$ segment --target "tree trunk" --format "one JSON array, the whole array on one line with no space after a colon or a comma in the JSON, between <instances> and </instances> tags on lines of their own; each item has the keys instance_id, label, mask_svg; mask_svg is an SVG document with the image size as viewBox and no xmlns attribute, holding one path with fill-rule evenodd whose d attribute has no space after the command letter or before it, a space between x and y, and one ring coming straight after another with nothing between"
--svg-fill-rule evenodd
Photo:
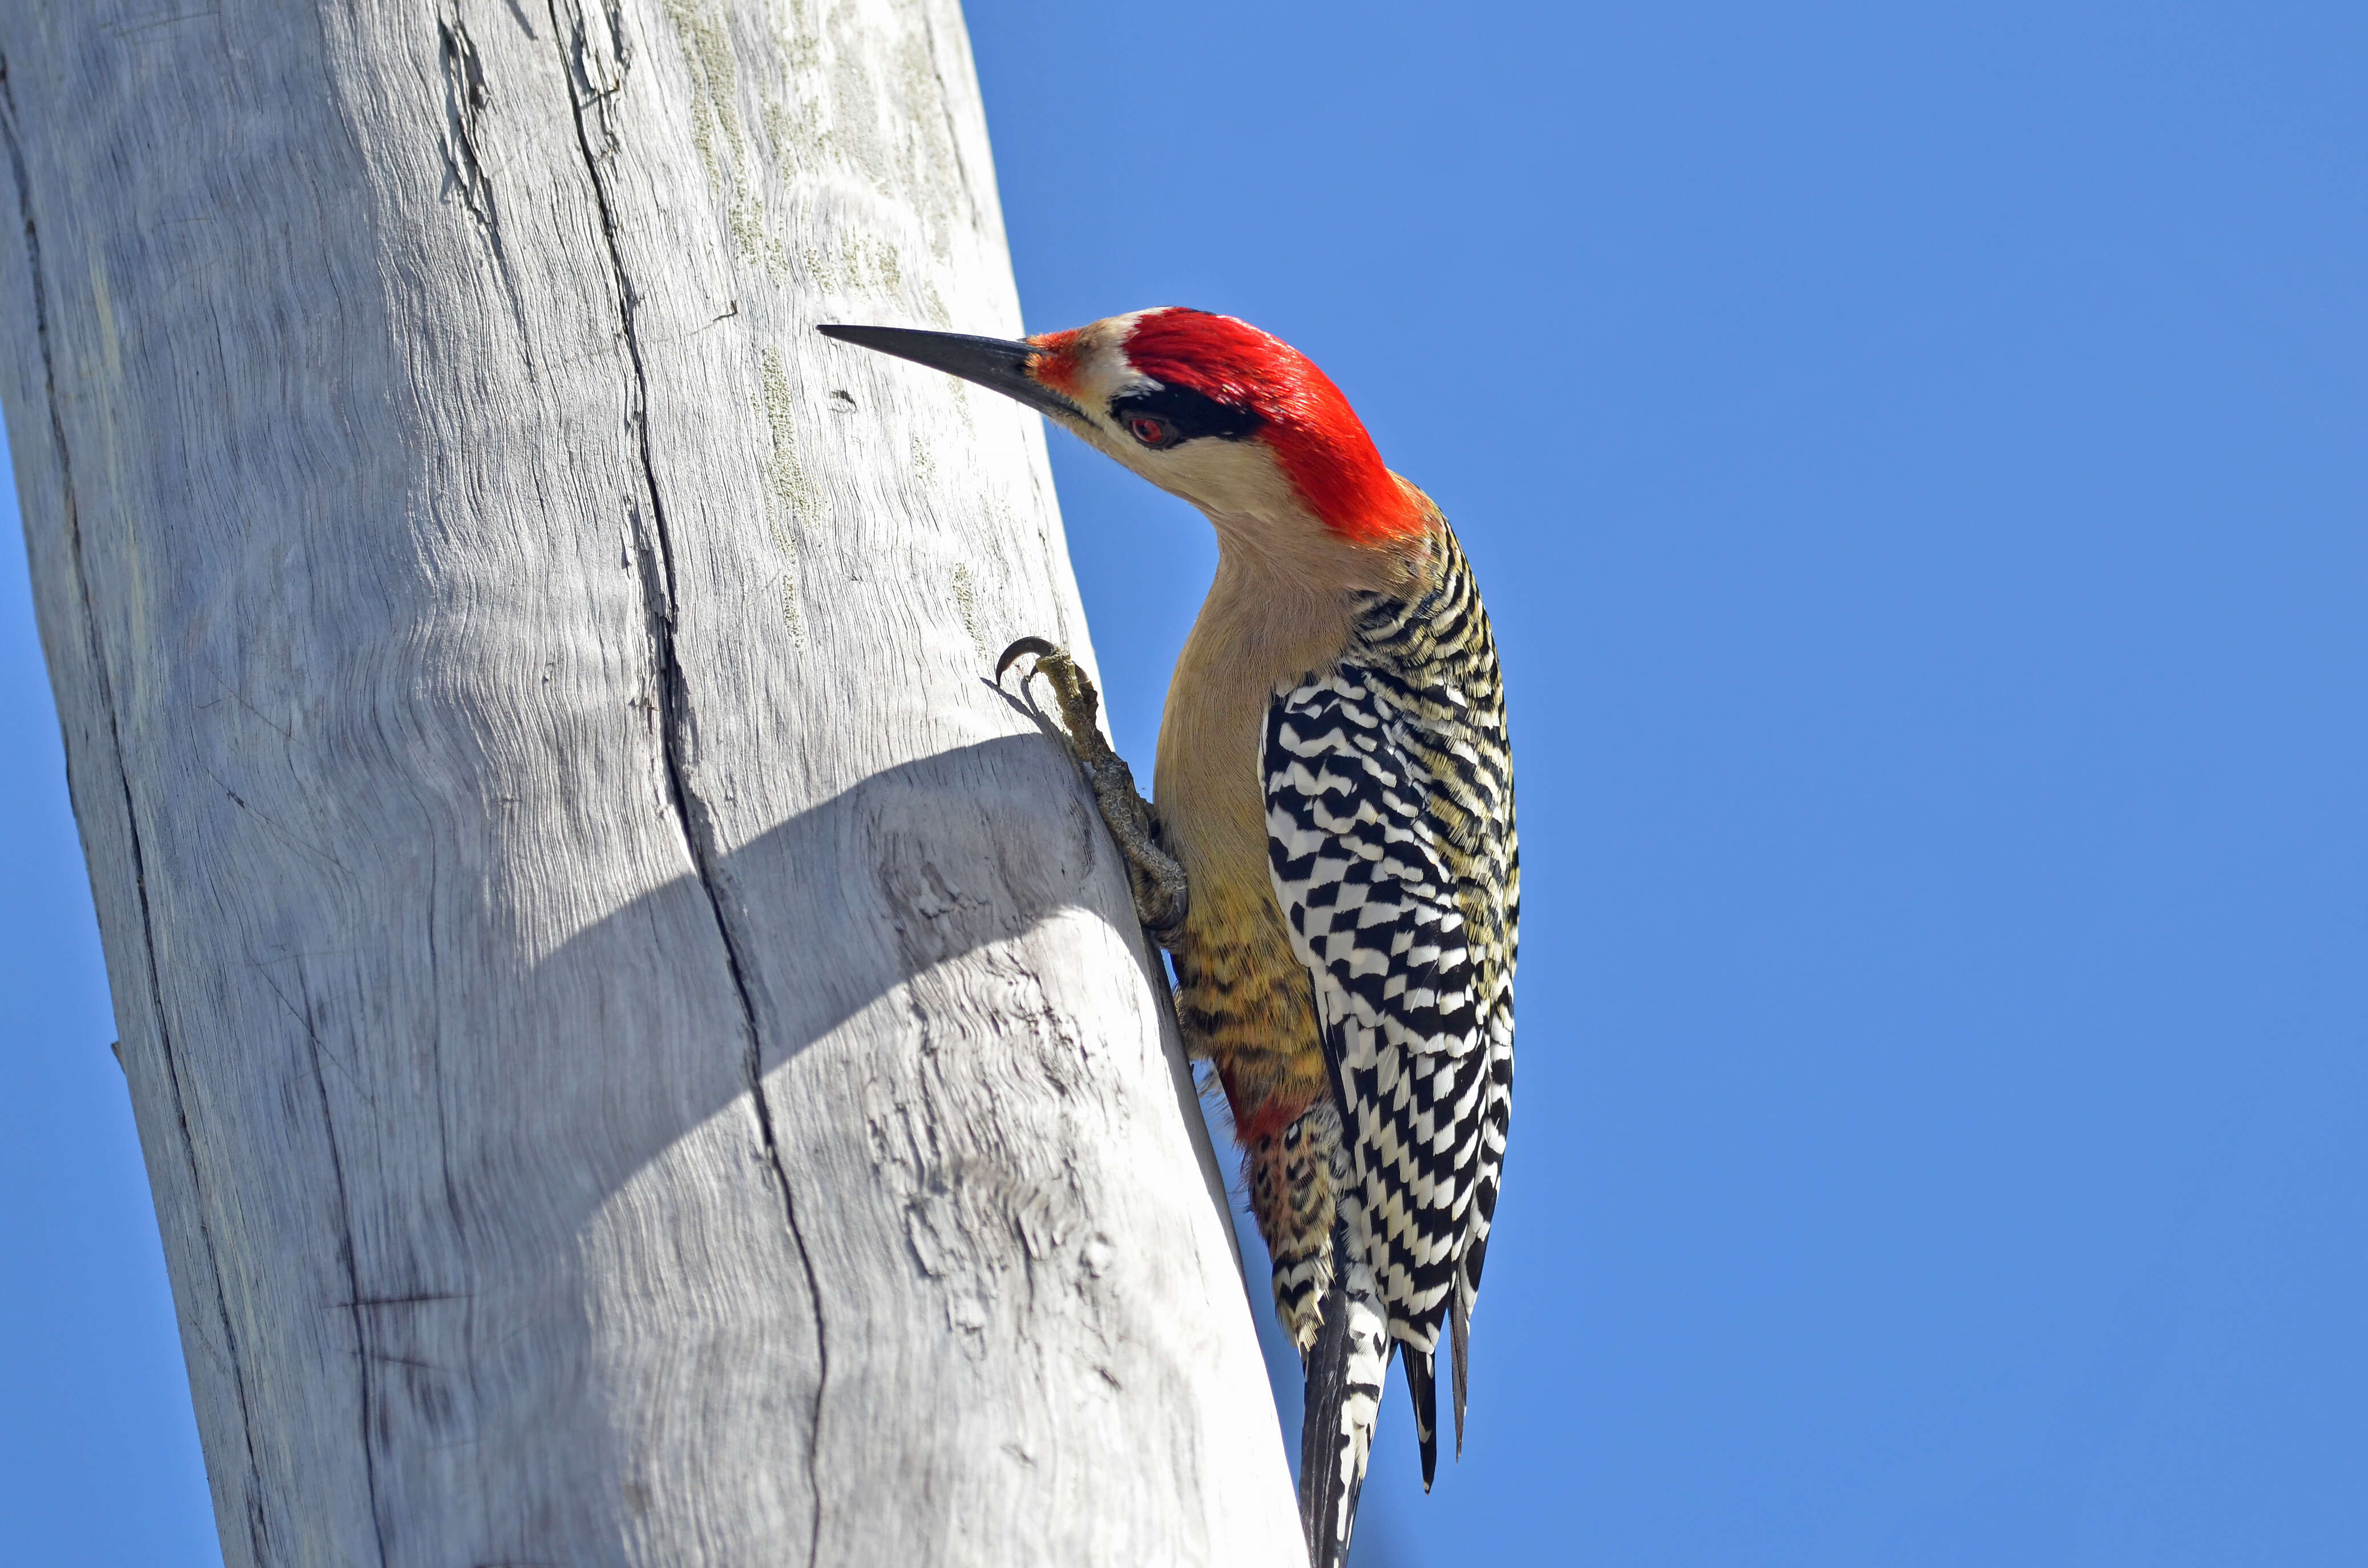
<instances>
[{"instance_id":1,"label":"tree trunk","mask_svg":"<svg viewBox=\"0 0 2368 1568\"><path fill-rule=\"evenodd\" d=\"M1206 1139L1114 853L1066 756L985 676L1002 642L1032 631L1087 652L1035 416L994 395L814 336L817 320L1018 331L1018 316L968 48L953 0L449 0L439 7L382 0L89 0L14 7L0 28L11 220L0 260L5 396L48 656L227 1561L233 1564L1298 1563L1287 1472Z\"/></svg>"}]
</instances>

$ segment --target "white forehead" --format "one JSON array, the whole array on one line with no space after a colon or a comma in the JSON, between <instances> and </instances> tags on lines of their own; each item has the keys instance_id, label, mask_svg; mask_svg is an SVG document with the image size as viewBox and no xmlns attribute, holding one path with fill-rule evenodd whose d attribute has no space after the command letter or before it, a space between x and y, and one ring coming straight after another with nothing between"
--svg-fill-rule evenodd
<instances>
[{"instance_id":1,"label":"white forehead","mask_svg":"<svg viewBox=\"0 0 2368 1568\"><path fill-rule=\"evenodd\" d=\"M1134 369L1123 348L1135 325L1151 311L1140 311L1103 319L1078 330L1072 351L1072 396L1098 419L1104 416L1110 402L1116 397L1155 387L1159 384Z\"/></svg>"}]
</instances>

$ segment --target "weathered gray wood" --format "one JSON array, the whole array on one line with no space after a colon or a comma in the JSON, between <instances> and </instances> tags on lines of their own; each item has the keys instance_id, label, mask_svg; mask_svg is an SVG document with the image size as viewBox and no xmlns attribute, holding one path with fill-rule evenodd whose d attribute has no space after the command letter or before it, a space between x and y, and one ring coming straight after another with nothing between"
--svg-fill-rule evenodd
<instances>
[{"instance_id":1,"label":"weathered gray wood","mask_svg":"<svg viewBox=\"0 0 2368 1568\"><path fill-rule=\"evenodd\" d=\"M0 369L43 629L227 1558L233 1564L1287 1563L1301 1561L1281 1450L1207 1149L1114 858L1064 758L982 677L1004 639L1041 631L1087 653L1035 419L1001 399L814 336L829 318L1017 331L1018 316L966 40L952 0L351 2L84 0L12 6L0 23L9 171L0 254Z\"/></svg>"}]
</instances>

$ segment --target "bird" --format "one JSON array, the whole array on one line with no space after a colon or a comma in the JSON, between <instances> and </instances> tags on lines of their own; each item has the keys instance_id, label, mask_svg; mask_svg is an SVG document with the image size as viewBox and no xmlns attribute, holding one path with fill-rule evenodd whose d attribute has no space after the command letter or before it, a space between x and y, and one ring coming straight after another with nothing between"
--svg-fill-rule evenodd
<instances>
[{"instance_id":1,"label":"bird","mask_svg":"<svg viewBox=\"0 0 2368 1568\"><path fill-rule=\"evenodd\" d=\"M1274 1307L1308 1378L1299 1503L1313 1568L1345 1563L1389 1360L1402 1354L1427 1492L1436 1473L1439 1355L1449 1358L1457 1453L1463 1449L1470 1324L1496 1210L1509 1120L1520 874L1503 686L1491 628L1458 536L1430 497L1390 470L1345 395L1308 358L1278 338L1234 317L1171 305L1015 340L898 327L826 324L825 335L945 372L1012 397L1207 517L1220 546L1213 579L1166 694L1150 801L1098 730L1099 692L1065 650L1041 637L1019 638L997 660L996 680L1024 657L1055 692L1064 733L1128 866L1137 917L1174 961L1176 1013L1189 1056L1212 1063L1241 1147L1247 1199L1271 1256Z\"/></svg>"}]
</instances>

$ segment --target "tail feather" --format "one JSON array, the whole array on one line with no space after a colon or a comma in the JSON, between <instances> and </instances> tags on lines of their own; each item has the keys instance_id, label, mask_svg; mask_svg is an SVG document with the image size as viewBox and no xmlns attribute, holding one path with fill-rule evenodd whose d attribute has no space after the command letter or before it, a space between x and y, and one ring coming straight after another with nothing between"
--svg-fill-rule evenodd
<instances>
[{"instance_id":1,"label":"tail feather","mask_svg":"<svg viewBox=\"0 0 2368 1568\"><path fill-rule=\"evenodd\" d=\"M1468 1369L1470 1308L1474 1292L1467 1275L1461 1278L1451 1301L1450 1315L1452 1380L1452 1405L1456 1441L1456 1456L1460 1462L1463 1440Z\"/></svg>"},{"instance_id":2,"label":"tail feather","mask_svg":"<svg viewBox=\"0 0 2368 1568\"><path fill-rule=\"evenodd\" d=\"M1437 1410L1435 1354L1407 1346L1405 1356L1406 1382L1413 1404L1425 1492L1429 1493L1433 1485L1437 1459Z\"/></svg>"},{"instance_id":3,"label":"tail feather","mask_svg":"<svg viewBox=\"0 0 2368 1568\"><path fill-rule=\"evenodd\" d=\"M1336 1273L1315 1344L1307 1358L1307 1385L1302 1439L1301 1512L1312 1568L1344 1568L1387 1366L1394 1347L1369 1266L1349 1251L1345 1223L1335 1232L1335 1256L1349 1265Z\"/></svg>"}]
</instances>

